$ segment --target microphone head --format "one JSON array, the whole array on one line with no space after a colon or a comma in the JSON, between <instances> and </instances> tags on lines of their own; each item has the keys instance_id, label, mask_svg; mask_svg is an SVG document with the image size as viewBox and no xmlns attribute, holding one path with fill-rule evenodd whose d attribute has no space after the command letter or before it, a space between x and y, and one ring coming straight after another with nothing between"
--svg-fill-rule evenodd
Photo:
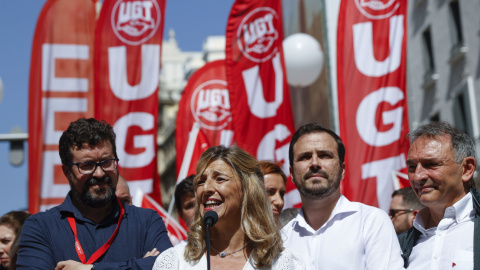
<instances>
[{"instance_id":1,"label":"microphone head","mask_svg":"<svg viewBox=\"0 0 480 270\"><path fill-rule=\"evenodd\" d=\"M211 227L213 227L215 225L218 220L218 214L214 211L210 211L206 212L203 218L204 223L205 227L207 224Z\"/></svg>"}]
</instances>

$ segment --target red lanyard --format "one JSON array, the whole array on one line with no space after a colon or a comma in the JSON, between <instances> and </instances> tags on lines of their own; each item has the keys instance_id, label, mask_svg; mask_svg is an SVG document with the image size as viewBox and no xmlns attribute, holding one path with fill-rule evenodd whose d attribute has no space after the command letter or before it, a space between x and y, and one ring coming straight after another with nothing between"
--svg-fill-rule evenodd
<instances>
[{"instance_id":1,"label":"red lanyard","mask_svg":"<svg viewBox=\"0 0 480 270\"><path fill-rule=\"evenodd\" d=\"M115 238L118 232L120 224L124 215L124 208L121 202L119 201L120 210L120 215L119 217L117 226L114 232L108 241L101 247L90 257L88 261L87 261L84 253L80 243L77 237L77 232L76 225L74 217L71 216L67 217L70 226L74 234L75 238L75 248L78 255L80 259L83 264L92 264L108 250Z\"/></svg>"}]
</instances>

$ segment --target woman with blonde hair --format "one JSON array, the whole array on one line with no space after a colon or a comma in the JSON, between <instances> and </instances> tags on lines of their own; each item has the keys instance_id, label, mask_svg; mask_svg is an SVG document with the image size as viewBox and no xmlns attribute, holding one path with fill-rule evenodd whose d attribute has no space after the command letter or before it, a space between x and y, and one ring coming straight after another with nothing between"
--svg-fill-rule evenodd
<instances>
[{"instance_id":1,"label":"woman with blonde hair","mask_svg":"<svg viewBox=\"0 0 480 270\"><path fill-rule=\"evenodd\" d=\"M266 195L263 180L258 161L242 149L235 147L214 146L206 150L201 156L196 169L197 175L194 180L194 188L196 200L196 209L186 244L176 246L161 253L157 258L153 269L206 269L207 265L205 236L206 230L203 224L203 217L207 211L215 211L218 215L218 221L210 230L210 253L211 269L305 269L303 261L297 256L283 248L283 242L274 220L270 203Z\"/></svg>"}]
</instances>

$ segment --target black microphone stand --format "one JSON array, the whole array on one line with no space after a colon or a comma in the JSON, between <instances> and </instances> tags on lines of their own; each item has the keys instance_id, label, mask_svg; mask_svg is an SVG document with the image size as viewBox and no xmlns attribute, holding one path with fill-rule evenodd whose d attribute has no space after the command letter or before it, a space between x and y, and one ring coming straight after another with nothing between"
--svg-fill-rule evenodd
<instances>
[{"instance_id":1,"label":"black microphone stand","mask_svg":"<svg viewBox=\"0 0 480 270\"><path fill-rule=\"evenodd\" d=\"M218 219L218 214L214 211L209 211L207 212L206 212L203 219L206 230L206 247L207 255L206 253L207 259L207 270L210 270L210 238L209 231L210 227L214 226Z\"/></svg>"},{"instance_id":2,"label":"black microphone stand","mask_svg":"<svg viewBox=\"0 0 480 270\"><path fill-rule=\"evenodd\" d=\"M207 262L207 270L210 270L210 235L209 237L210 222L207 222L206 225L206 240Z\"/></svg>"}]
</instances>

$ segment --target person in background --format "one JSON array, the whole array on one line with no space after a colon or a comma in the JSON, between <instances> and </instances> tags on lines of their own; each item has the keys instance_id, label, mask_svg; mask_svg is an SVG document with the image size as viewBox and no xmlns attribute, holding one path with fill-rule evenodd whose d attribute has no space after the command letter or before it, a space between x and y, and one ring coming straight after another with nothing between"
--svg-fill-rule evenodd
<instances>
[{"instance_id":1,"label":"person in background","mask_svg":"<svg viewBox=\"0 0 480 270\"><path fill-rule=\"evenodd\" d=\"M10 255L10 265L8 269L9 270L16 270L16 262L18 253L19 245L19 236L21 235L17 235L15 238L15 239L12 244L9 255ZM2 269L1 265L0 268L1 269Z\"/></svg>"},{"instance_id":2,"label":"person in background","mask_svg":"<svg viewBox=\"0 0 480 270\"><path fill-rule=\"evenodd\" d=\"M260 169L264 177L264 182L266 191L270 201L272 205L273 215L277 221L283 209L284 205L285 186L287 179L281 168L277 165L271 162L267 161L259 161Z\"/></svg>"},{"instance_id":3,"label":"person in background","mask_svg":"<svg viewBox=\"0 0 480 270\"><path fill-rule=\"evenodd\" d=\"M189 228L195 214L195 197L194 193L193 180L196 175L190 175L184 179L176 186L174 194L175 200L175 206L179 217L186 223Z\"/></svg>"},{"instance_id":4,"label":"person in background","mask_svg":"<svg viewBox=\"0 0 480 270\"><path fill-rule=\"evenodd\" d=\"M406 187L400 189L393 192L392 196L392 200L390 205L389 214L395 229L396 233L399 234L409 229L413 226L413 222L417 214L424 206L420 202L416 196L414 190L410 187Z\"/></svg>"},{"instance_id":5,"label":"person in background","mask_svg":"<svg viewBox=\"0 0 480 270\"><path fill-rule=\"evenodd\" d=\"M116 187L115 194L118 199L125 204L132 205L132 197L130 193L130 189L129 188L128 183L123 177L119 175L118 180L118 182Z\"/></svg>"},{"instance_id":6,"label":"person in background","mask_svg":"<svg viewBox=\"0 0 480 270\"><path fill-rule=\"evenodd\" d=\"M410 146L407 159L408 177L411 185L420 202L425 206L417 215L411 228L399 236L405 262L405 268L414 269L480 269L480 205L480 197L473 178L476 169L475 146L475 141L465 133L445 122L433 122L415 129L409 133Z\"/></svg>"},{"instance_id":7,"label":"person in background","mask_svg":"<svg viewBox=\"0 0 480 270\"><path fill-rule=\"evenodd\" d=\"M82 118L71 123L66 131L60 136L59 151L63 172L70 185L70 191L61 205L33 215L27 219L21 232L17 264L17 269L151 269L156 255L172 246L164 223L158 213L150 209L144 209L122 203L115 195L119 172L114 130L108 123L91 118L89 119Z\"/></svg>"},{"instance_id":8,"label":"person in background","mask_svg":"<svg viewBox=\"0 0 480 270\"><path fill-rule=\"evenodd\" d=\"M293 254L282 247L282 240L274 220L270 203L266 195L259 166L258 161L245 151L237 147L214 146L207 149L201 156L197 165L194 185L196 202L195 217L191 224L186 245L178 245L164 252L158 256L153 269L207 269L207 264L205 235L206 235L203 218L208 211L215 211L218 215L218 221L209 229L210 235L210 256L211 264L216 269L243 270L260 269L304 269L303 261Z\"/></svg>"},{"instance_id":9,"label":"person in background","mask_svg":"<svg viewBox=\"0 0 480 270\"><path fill-rule=\"evenodd\" d=\"M403 262L397 236L388 215L381 209L356 202L351 202L340 193L340 181L344 178L346 165L344 161L345 153L345 147L339 136L332 131L317 124L308 124L299 128L293 135L289 148L290 171L294 182L300 193L302 205L298 215L281 229L284 239L284 246L294 251L302 257L308 269L354 269L358 270L367 269L403 269Z\"/></svg>"},{"instance_id":10,"label":"person in background","mask_svg":"<svg viewBox=\"0 0 480 270\"><path fill-rule=\"evenodd\" d=\"M30 213L23 211L12 211L3 215L0 219L0 262L1 260L0 269L3 270L15 268L16 256L15 252L12 252L12 248L13 244L19 236L23 225L25 221L30 215Z\"/></svg>"}]
</instances>

